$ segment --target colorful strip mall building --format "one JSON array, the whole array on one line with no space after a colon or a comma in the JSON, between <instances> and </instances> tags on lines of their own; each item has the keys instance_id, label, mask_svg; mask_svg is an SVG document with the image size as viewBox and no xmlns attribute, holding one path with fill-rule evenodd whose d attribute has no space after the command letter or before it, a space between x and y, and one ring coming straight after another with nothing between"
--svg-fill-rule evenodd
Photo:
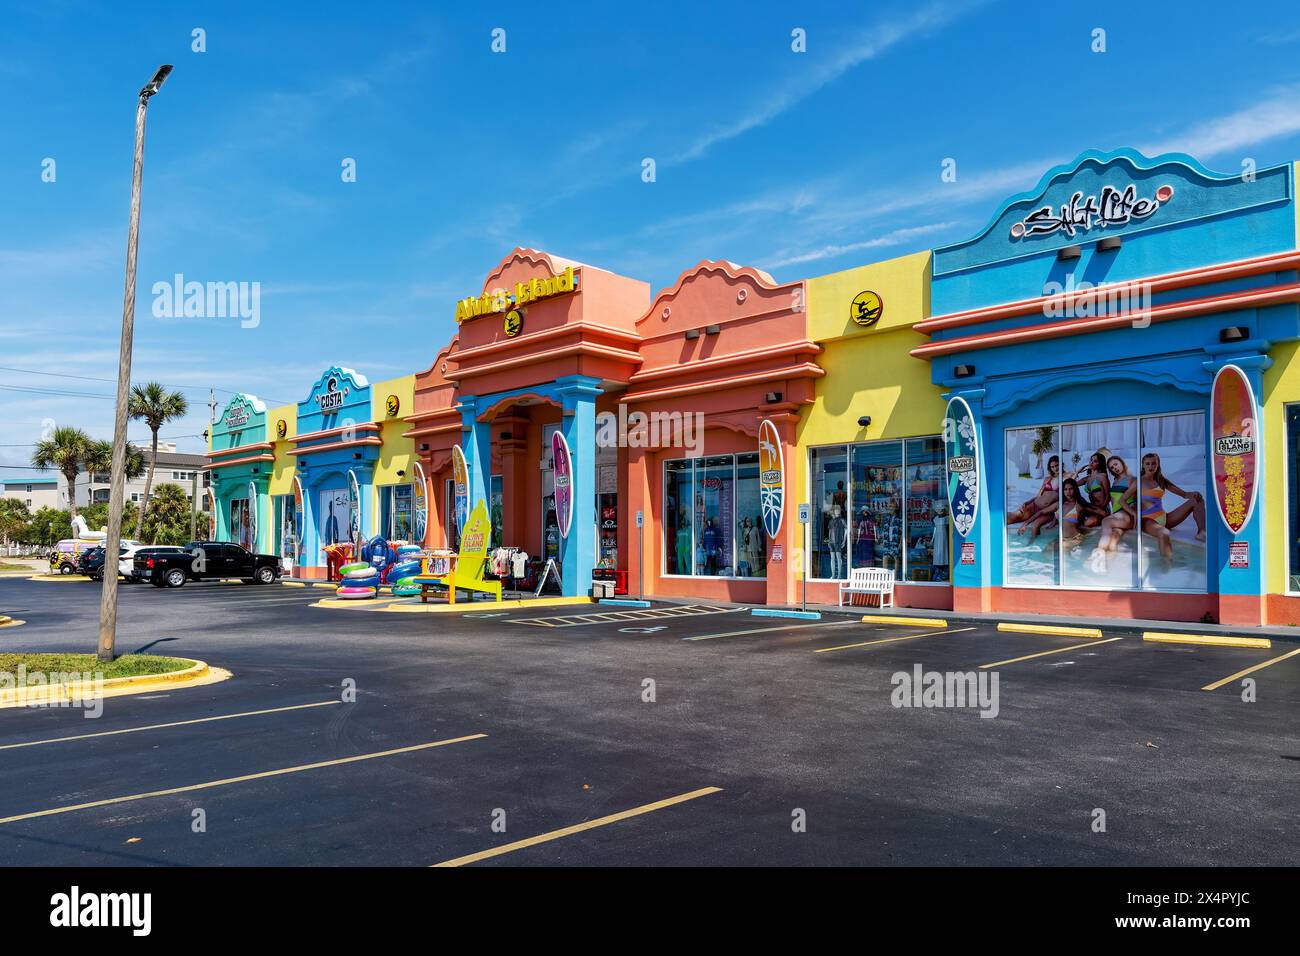
<instances>
[{"instance_id":1,"label":"colorful strip mall building","mask_svg":"<svg viewBox=\"0 0 1300 956\"><path fill-rule=\"evenodd\" d=\"M464 450L471 500L489 501L496 542L559 562L565 594L586 594L595 575L614 573L635 594L773 605L798 604L805 575L809 603L836 603L840 584L855 567L892 569L899 606L964 611L1040 612L1260 625L1300 623L1300 539L1296 458L1300 436L1300 247L1294 164L1224 176L1180 154L1150 158L1123 150L1085 153L999 205L982 231L960 243L814 278L780 284L762 271L724 261L701 261L667 289L535 250L516 248L448 310L459 330L421 372L381 383L343 365L324 369L295 405L270 409L251 395L237 395L212 429L210 464L217 536L286 555L303 577L324 577L323 545L361 535L455 544L453 446ZM775 535L764 529L758 437L764 419L774 424L783 460L784 519ZM559 535L550 448L557 429L573 451L573 515L569 535ZM1216 433L1234 393L1215 384L1225 366L1250 387L1229 441ZM795 520L799 503L809 504L807 526Z\"/></svg>"}]
</instances>

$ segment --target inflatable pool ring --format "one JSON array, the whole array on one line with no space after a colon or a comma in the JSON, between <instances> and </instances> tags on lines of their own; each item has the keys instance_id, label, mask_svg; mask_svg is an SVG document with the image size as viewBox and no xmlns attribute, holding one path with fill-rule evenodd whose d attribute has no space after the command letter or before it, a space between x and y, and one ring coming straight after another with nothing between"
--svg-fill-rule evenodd
<instances>
[{"instance_id":1,"label":"inflatable pool ring","mask_svg":"<svg viewBox=\"0 0 1300 956\"><path fill-rule=\"evenodd\" d=\"M368 562L352 562L340 566L340 573L346 576L351 572L359 570L363 570L369 573L373 570Z\"/></svg>"},{"instance_id":2,"label":"inflatable pool ring","mask_svg":"<svg viewBox=\"0 0 1300 956\"><path fill-rule=\"evenodd\" d=\"M386 578L389 582L394 582L421 572L421 562L417 560L412 561L401 561L391 566L388 570Z\"/></svg>"},{"instance_id":3,"label":"inflatable pool ring","mask_svg":"<svg viewBox=\"0 0 1300 956\"><path fill-rule=\"evenodd\" d=\"M379 574L372 570L368 572L360 571L351 572L342 579L341 587L365 587L378 588L381 582Z\"/></svg>"},{"instance_id":4,"label":"inflatable pool ring","mask_svg":"<svg viewBox=\"0 0 1300 956\"><path fill-rule=\"evenodd\" d=\"M412 544L405 545L402 545L397 548L398 557L410 554L417 554L422 550L420 546Z\"/></svg>"},{"instance_id":5,"label":"inflatable pool ring","mask_svg":"<svg viewBox=\"0 0 1300 956\"><path fill-rule=\"evenodd\" d=\"M336 593L339 598L351 600L374 598L377 593L375 587L365 586L356 586L348 585L338 588Z\"/></svg>"},{"instance_id":6,"label":"inflatable pool ring","mask_svg":"<svg viewBox=\"0 0 1300 956\"><path fill-rule=\"evenodd\" d=\"M415 582L411 576L399 578L392 586L391 593L395 596L399 597L418 596L421 592L421 586Z\"/></svg>"}]
</instances>

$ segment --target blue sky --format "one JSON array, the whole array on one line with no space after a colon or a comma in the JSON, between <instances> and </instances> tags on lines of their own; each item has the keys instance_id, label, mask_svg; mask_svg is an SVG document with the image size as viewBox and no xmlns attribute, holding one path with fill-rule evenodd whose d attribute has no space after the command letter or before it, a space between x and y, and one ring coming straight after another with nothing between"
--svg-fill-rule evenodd
<instances>
[{"instance_id":1,"label":"blue sky","mask_svg":"<svg viewBox=\"0 0 1300 956\"><path fill-rule=\"evenodd\" d=\"M50 0L0 9L0 184L0 477L25 463L45 417L109 438L122 290L135 94L162 61L176 70L149 110L133 378L184 386L196 413L162 431L187 450L201 450L208 389L252 391L270 404L299 401L320 369L345 363L376 380L424 369L452 333L454 300L479 290L485 274L515 245L531 246L649 281L657 291L704 257L763 267L781 280L819 275L961 239L981 228L1003 197L1032 187L1045 169L1090 147L1188 151L1216 170L1238 170L1246 157L1262 166L1300 158L1300 14L1293 3L1261 2L1230 16L1221 4L951 2L779 3L354 4L174 3L143 8ZM261 283L261 324L242 329L237 319L155 319L150 286L177 273L191 280ZM957 160L957 182L940 182L943 159ZM357 182L341 181L343 158L356 159ZM506 53L491 52L493 29L505 29ZM793 29L806 30L807 52L791 50ZM1106 53L1091 52L1095 28L1106 30ZM191 51L193 29L205 30L206 52ZM656 161L656 182L641 181L645 157ZM56 182L41 181L44 159L55 159Z\"/></svg>"}]
</instances>

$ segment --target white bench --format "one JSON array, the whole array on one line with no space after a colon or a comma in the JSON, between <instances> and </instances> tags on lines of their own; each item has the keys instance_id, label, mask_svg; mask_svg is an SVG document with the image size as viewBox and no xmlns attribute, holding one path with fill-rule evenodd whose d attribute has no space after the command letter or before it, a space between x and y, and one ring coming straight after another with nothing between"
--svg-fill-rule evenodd
<instances>
[{"instance_id":1,"label":"white bench","mask_svg":"<svg viewBox=\"0 0 1300 956\"><path fill-rule=\"evenodd\" d=\"M849 579L839 584L839 605L843 607L845 594L872 594L879 595L881 608L894 606L893 594L894 588L894 570L886 568L855 568L849 570Z\"/></svg>"}]
</instances>

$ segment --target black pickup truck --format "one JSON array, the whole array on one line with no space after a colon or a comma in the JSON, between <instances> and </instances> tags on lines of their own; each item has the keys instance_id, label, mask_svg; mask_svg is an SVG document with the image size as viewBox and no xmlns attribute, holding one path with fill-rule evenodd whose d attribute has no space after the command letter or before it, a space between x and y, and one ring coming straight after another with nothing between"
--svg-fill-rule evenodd
<instances>
[{"instance_id":1,"label":"black pickup truck","mask_svg":"<svg viewBox=\"0 0 1300 956\"><path fill-rule=\"evenodd\" d=\"M221 542L195 541L187 544L183 550L156 548L143 548L135 554L133 566L136 577L157 587L180 587L190 580L237 578L249 583L272 584L282 575L280 557L273 555L251 553L239 545Z\"/></svg>"}]
</instances>

